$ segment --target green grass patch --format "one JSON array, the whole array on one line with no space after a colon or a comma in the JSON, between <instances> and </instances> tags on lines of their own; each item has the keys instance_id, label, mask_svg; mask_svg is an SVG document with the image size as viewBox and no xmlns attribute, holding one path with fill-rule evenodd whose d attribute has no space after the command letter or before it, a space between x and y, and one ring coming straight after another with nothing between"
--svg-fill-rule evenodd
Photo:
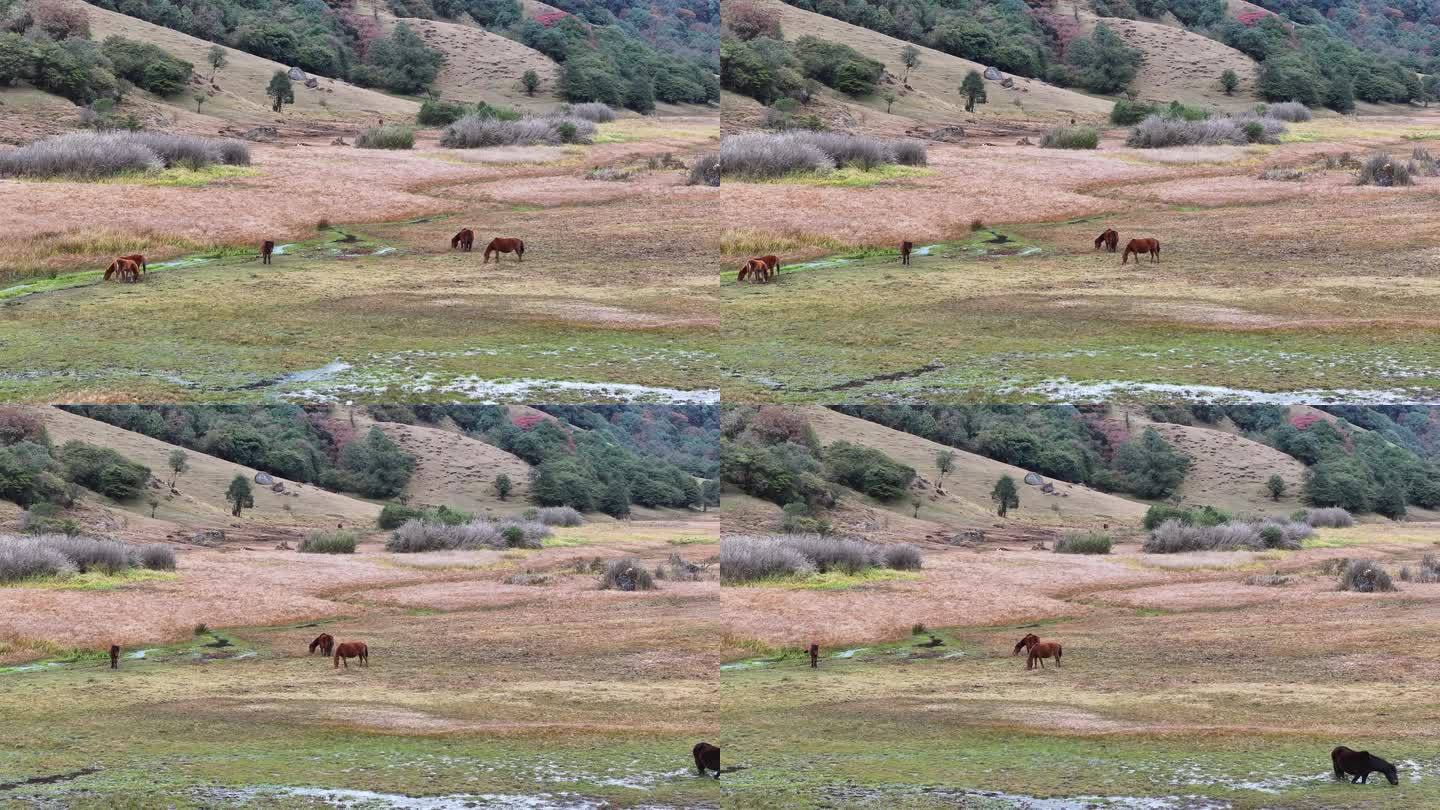
<instances>
[{"instance_id":1,"label":"green grass patch","mask_svg":"<svg viewBox=\"0 0 1440 810\"><path fill-rule=\"evenodd\" d=\"M820 172L809 171L795 172L776 178L756 182L776 184L791 184L833 187L862 188L896 180L932 175L936 172L930 168L891 164L887 164L868 170L852 166L847 166L828 171Z\"/></svg>"},{"instance_id":2,"label":"green grass patch","mask_svg":"<svg viewBox=\"0 0 1440 810\"><path fill-rule=\"evenodd\" d=\"M173 167L153 172L128 172L101 179L95 182L110 184L139 185L166 187L199 187L218 181L242 177L260 176L260 170L252 167L217 164L197 170L183 167Z\"/></svg>"},{"instance_id":3,"label":"green grass patch","mask_svg":"<svg viewBox=\"0 0 1440 810\"><path fill-rule=\"evenodd\" d=\"M668 545L679 546L711 544L717 543L717 539L712 537L696 536L684 536L676 538L671 538L666 541Z\"/></svg>"},{"instance_id":4,"label":"green grass patch","mask_svg":"<svg viewBox=\"0 0 1440 810\"><path fill-rule=\"evenodd\" d=\"M907 571L899 571L876 567L852 574L836 570L804 576L773 577L737 583L725 587L775 587L806 590L843 590L875 584L898 581L911 581L921 579L921 574Z\"/></svg>"},{"instance_id":5,"label":"green grass patch","mask_svg":"<svg viewBox=\"0 0 1440 810\"><path fill-rule=\"evenodd\" d=\"M160 581L173 581L178 579L178 574L170 571L158 571L141 568L134 568L111 575L98 571L90 571L59 577L41 577L23 580L2 586L6 588L31 588L57 590L103 591L140 583Z\"/></svg>"}]
</instances>

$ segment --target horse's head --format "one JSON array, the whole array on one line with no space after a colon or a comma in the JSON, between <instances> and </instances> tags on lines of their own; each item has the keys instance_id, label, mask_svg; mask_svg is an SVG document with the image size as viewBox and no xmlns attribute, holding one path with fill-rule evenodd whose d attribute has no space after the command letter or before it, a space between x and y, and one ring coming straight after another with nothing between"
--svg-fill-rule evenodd
<instances>
[{"instance_id":1,"label":"horse's head","mask_svg":"<svg viewBox=\"0 0 1440 810\"><path fill-rule=\"evenodd\" d=\"M1385 775L1385 776L1390 785L1398 785L1398 779L1397 770L1395 766L1389 762L1378 757L1371 755L1371 764L1376 770Z\"/></svg>"},{"instance_id":2,"label":"horse's head","mask_svg":"<svg viewBox=\"0 0 1440 810\"><path fill-rule=\"evenodd\" d=\"M1026 634L1015 646L1012 655L1017 655L1023 649L1027 649L1040 641L1039 637L1034 634Z\"/></svg>"}]
</instances>

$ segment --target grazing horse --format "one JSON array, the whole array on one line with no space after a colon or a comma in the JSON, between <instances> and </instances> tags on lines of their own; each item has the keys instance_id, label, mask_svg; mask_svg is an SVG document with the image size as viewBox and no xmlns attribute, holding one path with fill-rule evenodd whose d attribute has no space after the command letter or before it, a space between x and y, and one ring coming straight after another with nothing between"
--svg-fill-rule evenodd
<instances>
[{"instance_id":1,"label":"grazing horse","mask_svg":"<svg viewBox=\"0 0 1440 810\"><path fill-rule=\"evenodd\" d=\"M309 646L309 654L313 654L318 649L323 656L329 657L332 653L335 642L333 636L327 633L322 633L313 640Z\"/></svg>"},{"instance_id":2,"label":"grazing horse","mask_svg":"<svg viewBox=\"0 0 1440 810\"><path fill-rule=\"evenodd\" d=\"M819 648L818 644L812 643L808 649L811 668L818 668L818 658Z\"/></svg>"},{"instance_id":3,"label":"grazing horse","mask_svg":"<svg viewBox=\"0 0 1440 810\"><path fill-rule=\"evenodd\" d=\"M1136 257L1137 265L1140 261L1141 254L1149 253L1152 262L1159 262L1160 244L1158 240L1151 238L1133 239L1128 242L1122 258L1122 265L1126 263L1132 252Z\"/></svg>"},{"instance_id":4,"label":"grazing horse","mask_svg":"<svg viewBox=\"0 0 1440 810\"><path fill-rule=\"evenodd\" d=\"M1108 252L1112 253L1116 252L1119 236L1116 230L1108 228L1094 240L1094 247L1098 251L1102 246L1106 248Z\"/></svg>"},{"instance_id":5,"label":"grazing horse","mask_svg":"<svg viewBox=\"0 0 1440 810\"><path fill-rule=\"evenodd\" d=\"M517 256L517 261L523 261L523 256L525 249L523 241L517 238L503 238L497 237L488 244L484 254L482 264L487 263L492 253L494 252L497 266L500 260L500 254L514 252Z\"/></svg>"},{"instance_id":6,"label":"grazing horse","mask_svg":"<svg viewBox=\"0 0 1440 810\"><path fill-rule=\"evenodd\" d=\"M903 241L901 244L901 250L900 252L902 265L910 265L910 259L913 248L913 242L907 241Z\"/></svg>"},{"instance_id":7,"label":"grazing horse","mask_svg":"<svg viewBox=\"0 0 1440 810\"><path fill-rule=\"evenodd\" d=\"M129 281L138 281L140 276L140 266L128 258L118 258L107 268L102 279L108 280L114 275L118 276L118 280L122 282Z\"/></svg>"},{"instance_id":8,"label":"grazing horse","mask_svg":"<svg viewBox=\"0 0 1440 810\"><path fill-rule=\"evenodd\" d=\"M1044 669L1043 659L1053 657L1057 668L1061 666L1062 647L1058 642L1043 642L1034 634L1028 634L1015 645L1012 655L1018 654L1021 649L1025 648L1028 653L1026 670L1031 670L1038 661L1040 668Z\"/></svg>"},{"instance_id":9,"label":"grazing horse","mask_svg":"<svg viewBox=\"0 0 1440 810\"><path fill-rule=\"evenodd\" d=\"M344 642L337 645L334 652L334 668L340 668L342 660L348 670L348 658L358 658L361 665L368 667L368 646L363 642Z\"/></svg>"},{"instance_id":10,"label":"grazing horse","mask_svg":"<svg viewBox=\"0 0 1440 810\"><path fill-rule=\"evenodd\" d=\"M720 756L721 748L703 741L694 746L692 750L698 773L702 777L707 775L707 769L715 772L714 778L718 780L720 776Z\"/></svg>"},{"instance_id":11,"label":"grazing horse","mask_svg":"<svg viewBox=\"0 0 1440 810\"><path fill-rule=\"evenodd\" d=\"M262 241L261 250L262 264L271 264L271 258L276 244L270 240Z\"/></svg>"},{"instance_id":12,"label":"grazing horse","mask_svg":"<svg viewBox=\"0 0 1440 810\"><path fill-rule=\"evenodd\" d=\"M457 233L452 239L450 244L452 249L458 248L464 252L471 252L475 237L474 232L468 228L464 228Z\"/></svg>"},{"instance_id":13,"label":"grazing horse","mask_svg":"<svg viewBox=\"0 0 1440 810\"><path fill-rule=\"evenodd\" d=\"M131 254L133 255L122 256L118 258L127 259L137 264L142 275L148 271L148 265L145 256L142 254Z\"/></svg>"},{"instance_id":14,"label":"grazing horse","mask_svg":"<svg viewBox=\"0 0 1440 810\"><path fill-rule=\"evenodd\" d=\"M110 668L113 670L118 669L118 665L120 650L120 646L112 644L109 651L110 663Z\"/></svg>"},{"instance_id":15,"label":"grazing horse","mask_svg":"<svg viewBox=\"0 0 1440 810\"><path fill-rule=\"evenodd\" d=\"M1391 785L1398 785L1398 779L1396 769L1394 765L1365 751L1358 752L1343 746L1333 748L1331 754L1335 777L1344 781L1348 776L1351 783L1367 783L1368 775L1372 772L1383 773Z\"/></svg>"},{"instance_id":16,"label":"grazing horse","mask_svg":"<svg viewBox=\"0 0 1440 810\"><path fill-rule=\"evenodd\" d=\"M754 283L766 283L778 275L779 263L778 257L773 255L754 257L748 260L742 268L737 280L742 282L748 275Z\"/></svg>"}]
</instances>

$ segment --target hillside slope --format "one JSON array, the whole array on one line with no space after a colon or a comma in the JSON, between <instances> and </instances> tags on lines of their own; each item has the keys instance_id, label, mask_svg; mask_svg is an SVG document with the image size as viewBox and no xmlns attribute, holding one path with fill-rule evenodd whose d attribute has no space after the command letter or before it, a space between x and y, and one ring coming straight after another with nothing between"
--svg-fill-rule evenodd
<instances>
[{"instance_id":1,"label":"hillside slope","mask_svg":"<svg viewBox=\"0 0 1440 810\"><path fill-rule=\"evenodd\" d=\"M313 90L298 82L294 84L295 102L285 107L283 115L278 116L270 110L265 89L274 71L290 67L241 51L226 47L227 65L216 74L213 86L205 82L207 89L213 94L203 107L203 115L195 116L193 100L188 92L172 99L163 99L136 92L148 99L172 105L181 119L220 119L227 122L253 125L281 119L288 122L350 122L375 119L382 116L396 118L412 117L419 106L414 102L325 77L316 77L320 85ZM132 17L87 5L93 39L98 43L113 34L154 44L195 66L196 75L208 79L211 72L205 55L214 43Z\"/></svg>"},{"instance_id":2,"label":"hillside slope","mask_svg":"<svg viewBox=\"0 0 1440 810\"><path fill-rule=\"evenodd\" d=\"M401 20L409 25L431 46L444 54L445 62L433 86L442 98L534 109L551 109L561 103L553 94L559 80L560 68L553 60L528 46L477 27L452 22L405 18ZM541 86L534 97L527 96L518 84L526 70L533 70L541 77Z\"/></svg>"},{"instance_id":3,"label":"hillside slope","mask_svg":"<svg viewBox=\"0 0 1440 810\"><path fill-rule=\"evenodd\" d=\"M372 524L380 507L362 500L278 478L292 495L272 493L267 487L254 485L255 508L247 510L239 521L231 517L224 493L237 473L253 481L257 470L180 447L187 455L190 469L178 479L179 496L164 498L164 489L148 490L163 497L156 518L190 526L225 526L234 523L245 525L260 523L322 526ZM167 458L177 446L55 408L39 409L51 439L57 446L71 440L80 440L115 450L131 460L148 466L156 477L168 478ZM114 507L149 517L150 508L143 497L133 502L111 503Z\"/></svg>"},{"instance_id":4,"label":"hillside slope","mask_svg":"<svg viewBox=\"0 0 1440 810\"><path fill-rule=\"evenodd\" d=\"M842 440L881 450L892 458L913 467L928 483L936 480L935 454L946 449L956 454L955 469L944 478L944 496L931 489L921 511L921 517L960 525L989 526L1001 521L1049 526L1098 526L1105 523L1137 526L1146 509L1143 504L1066 482L1054 481L1054 494L1043 494L1039 487L1023 484L1026 470L823 408L806 408L806 414L819 438L826 444ZM996 517L989 493L1001 475L1009 475L1019 484L1021 505L1005 519ZM890 505L892 510L909 516L911 507L906 501Z\"/></svg>"},{"instance_id":5,"label":"hillside slope","mask_svg":"<svg viewBox=\"0 0 1440 810\"><path fill-rule=\"evenodd\" d=\"M890 86L898 96L891 113L926 123L946 123L1023 118L1043 120L1067 120L1071 117L1088 120L1098 120L1108 115L1112 102L1050 85L1038 80L1016 77L1014 87L1007 89L994 82L986 82L988 103L978 107L976 113L965 113L958 89L965 75L972 70L983 71L986 66L918 45L923 64L909 76L910 91L905 91L898 83ZM809 35L846 44L868 57L884 62L891 73L899 74L899 52L909 43L883 34L816 13L799 9L776 0L760 0L759 4L773 10L780 16L783 33L787 41ZM848 99L849 104L866 107L869 114L884 114L885 103L877 96L860 100Z\"/></svg>"},{"instance_id":6,"label":"hillside slope","mask_svg":"<svg viewBox=\"0 0 1440 810\"><path fill-rule=\"evenodd\" d=\"M411 505L445 505L471 512L499 511L517 513L528 507L529 479L530 467L523 460L494 446L445 428L387 422L375 422L367 416L356 414L357 427L363 432L376 425L403 449L416 457L417 466L404 494ZM495 478L502 473L509 475L513 488L506 500L500 500L493 486Z\"/></svg>"}]
</instances>

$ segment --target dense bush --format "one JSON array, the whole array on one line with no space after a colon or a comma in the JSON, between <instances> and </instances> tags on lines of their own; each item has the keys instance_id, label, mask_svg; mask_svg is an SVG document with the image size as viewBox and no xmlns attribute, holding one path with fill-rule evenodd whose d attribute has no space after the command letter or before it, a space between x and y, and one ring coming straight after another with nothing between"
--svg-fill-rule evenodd
<instances>
[{"instance_id":1,"label":"dense bush","mask_svg":"<svg viewBox=\"0 0 1440 810\"><path fill-rule=\"evenodd\" d=\"M138 497L150 475L149 468L130 461L116 451L72 439L59 449L58 459L65 469L67 479L116 500L130 500Z\"/></svg>"},{"instance_id":2,"label":"dense bush","mask_svg":"<svg viewBox=\"0 0 1440 810\"><path fill-rule=\"evenodd\" d=\"M12 583L34 578L53 577L63 577L74 573L76 569L64 554L40 538L0 537L0 583Z\"/></svg>"},{"instance_id":3,"label":"dense bush","mask_svg":"<svg viewBox=\"0 0 1440 810\"><path fill-rule=\"evenodd\" d=\"M687 185L703 185L715 187L720 186L721 172L720 154L716 152L710 152L698 156L690 167L687 179Z\"/></svg>"},{"instance_id":4,"label":"dense bush","mask_svg":"<svg viewBox=\"0 0 1440 810\"><path fill-rule=\"evenodd\" d=\"M536 518L538 522L547 526L573 527L581 525L584 521L583 516L574 508L567 506L560 506L556 507L545 507L538 510Z\"/></svg>"},{"instance_id":5,"label":"dense bush","mask_svg":"<svg viewBox=\"0 0 1440 810\"><path fill-rule=\"evenodd\" d=\"M1354 520L1350 513L1340 508L1312 508L1303 510L1297 515L1297 520L1304 522L1313 527L1320 528L1328 527L1335 528L1343 528L1353 526Z\"/></svg>"},{"instance_id":6,"label":"dense bush","mask_svg":"<svg viewBox=\"0 0 1440 810\"><path fill-rule=\"evenodd\" d=\"M322 483L333 489L355 492L370 498L387 498L396 496L404 490L412 475L416 464L415 457L401 449L379 427L372 427L363 440L350 441L342 447L335 467L322 474Z\"/></svg>"},{"instance_id":7,"label":"dense bush","mask_svg":"<svg viewBox=\"0 0 1440 810\"><path fill-rule=\"evenodd\" d=\"M1392 592L1397 590L1389 573L1373 561L1366 559L1350 560L1339 576L1338 590L1367 593L1380 592Z\"/></svg>"},{"instance_id":8,"label":"dense bush","mask_svg":"<svg viewBox=\"0 0 1440 810\"><path fill-rule=\"evenodd\" d=\"M1080 126L1074 127L1060 126L1050 129L1042 135L1040 145L1046 148L1075 149L1094 149L1098 147L1099 132L1093 128Z\"/></svg>"},{"instance_id":9,"label":"dense bush","mask_svg":"<svg viewBox=\"0 0 1440 810\"><path fill-rule=\"evenodd\" d=\"M497 524L483 518L455 524L418 519L411 519L394 531L386 544L387 551L399 553L411 553L441 550L459 550L519 548L539 548L552 533L549 527L539 522L506 520Z\"/></svg>"},{"instance_id":10,"label":"dense bush","mask_svg":"<svg viewBox=\"0 0 1440 810\"><path fill-rule=\"evenodd\" d=\"M446 506L413 508L395 504L385 504L377 521L379 528L387 530L394 529L413 519L419 519L427 522L440 523L447 525L458 525L472 521L475 517L469 513Z\"/></svg>"},{"instance_id":11,"label":"dense bush","mask_svg":"<svg viewBox=\"0 0 1440 810\"><path fill-rule=\"evenodd\" d=\"M468 112L467 107L462 103L427 98L422 104L416 116L417 124L428 127L442 126L450 124L464 117Z\"/></svg>"},{"instance_id":12,"label":"dense bush","mask_svg":"<svg viewBox=\"0 0 1440 810\"><path fill-rule=\"evenodd\" d=\"M163 544L148 544L138 549L134 555L135 559L134 564L149 570L176 570L177 562L173 549Z\"/></svg>"},{"instance_id":13,"label":"dense bush","mask_svg":"<svg viewBox=\"0 0 1440 810\"><path fill-rule=\"evenodd\" d=\"M566 106L561 112L561 117L571 117L589 121L597 124L611 122L616 119L616 114L612 108L604 103L594 102L584 102Z\"/></svg>"},{"instance_id":14,"label":"dense bush","mask_svg":"<svg viewBox=\"0 0 1440 810\"><path fill-rule=\"evenodd\" d=\"M1122 92L1134 78L1142 61L1141 51L1127 45L1108 25L1098 23L1089 37L1076 37L1066 46L1065 59L1068 70L1063 76L1067 81L1095 93L1110 94Z\"/></svg>"},{"instance_id":15,"label":"dense bush","mask_svg":"<svg viewBox=\"0 0 1440 810\"><path fill-rule=\"evenodd\" d=\"M1115 102L1110 113L1109 119L1111 123L1120 126L1132 126L1139 123L1147 117L1156 113L1156 108L1152 105L1141 102L1130 101L1125 99L1120 99Z\"/></svg>"},{"instance_id":16,"label":"dense bush","mask_svg":"<svg viewBox=\"0 0 1440 810\"><path fill-rule=\"evenodd\" d=\"M1401 160L1395 159L1388 153L1383 152L1372 155L1362 163L1357 176L1357 185L1372 185L1386 187L1413 185L1412 172L1409 164Z\"/></svg>"},{"instance_id":17,"label":"dense bush","mask_svg":"<svg viewBox=\"0 0 1440 810\"><path fill-rule=\"evenodd\" d=\"M1053 550L1056 553L1085 554L1109 554L1114 540L1108 533L1098 532L1074 532L1065 535L1055 542Z\"/></svg>"},{"instance_id":18,"label":"dense bush","mask_svg":"<svg viewBox=\"0 0 1440 810\"><path fill-rule=\"evenodd\" d=\"M117 36L110 36L104 40L101 49L106 58L110 60L115 75L160 96L172 96L184 91L189 84L193 71L192 63L174 57L158 46Z\"/></svg>"},{"instance_id":19,"label":"dense bush","mask_svg":"<svg viewBox=\"0 0 1440 810\"><path fill-rule=\"evenodd\" d=\"M826 447L823 456L827 478L883 501L894 501L905 493L917 473L914 469L894 461L879 450L843 441L837 441Z\"/></svg>"},{"instance_id":20,"label":"dense bush","mask_svg":"<svg viewBox=\"0 0 1440 810\"><path fill-rule=\"evenodd\" d=\"M834 571L852 575L859 574L876 567L887 567L902 570L919 570L923 562L917 548L907 545L881 545L857 539L814 535L782 535L771 537L732 536L721 539L721 582L734 584L785 576L797 576Z\"/></svg>"},{"instance_id":21,"label":"dense bush","mask_svg":"<svg viewBox=\"0 0 1440 810\"><path fill-rule=\"evenodd\" d=\"M1212 526L1188 526L1175 520L1168 520L1153 530L1143 545L1143 550L1148 553L1177 553L1195 551L1214 551L1284 549L1292 550L1299 549L1303 540L1314 532L1307 523L1267 519L1254 521L1234 521Z\"/></svg>"},{"instance_id":22,"label":"dense bush","mask_svg":"<svg viewBox=\"0 0 1440 810\"><path fill-rule=\"evenodd\" d=\"M1173 520L1187 526L1216 526L1233 520L1233 515L1226 511L1208 505L1184 508L1155 503L1149 507L1143 519L1143 525L1146 530L1153 530L1166 521Z\"/></svg>"},{"instance_id":23,"label":"dense bush","mask_svg":"<svg viewBox=\"0 0 1440 810\"><path fill-rule=\"evenodd\" d=\"M922 165L926 162L926 150L922 143L912 140L887 140L866 136L824 132L787 132L778 134L758 133L730 136L722 140L720 154L721 174L752 180L768 179L799 171L827 171L838 166L853 166L866 170L889 164Z\"/></svg>"},{"instance_id":24,"label":"dense bush","mask_svg":"<svg viewBox=\"0 0 1440 810\"><path fill-rule=\"evenodd\" d=\"M1276 143L1286 129L1282 123L1272 118L1241 116L1193 121L1152 115L1135 127L1127 138L1127 145L1136 148L1159 148L1192 145L1244 145L1250 143Z\"/></svg>"},{"instance_id":25,"label":"dense bush","mask_svg":"<svg viewBox=\"0 0 1440 810\"><path fill-rule=\"evenodd\" d=\"M1268 105L1262 111L1263 116L1283 121L1296 122L1303 122L1310 121L1313 116L1309 108L1297 102L1281 102Z\"/></svg>"},{"instance_id":26,"label":"dense bush","mask_svg":"<svg viewBox=\"0 0 1440 810\"><path fill-rule=\"evenodd\" d=\"M240 165L249 164L248 148L236 141L152 132L120 132L90 133L78 132L51 137L14 150L0 152L0 176L34 177L39 178L62 176L83 179L95 179L127 172L155 171L170 166L182 166L194 169L218 163Z\"/></svg>"},{"instance_id":27,"label":"dense bush","mask_svg":"<svg viewBox=\"0 0 1440 810\"><path fill-rule=\"evenodd\" d=\"M531 118L514 121L483 117L471 114L447 127L442 133L440 143L446 148L479 148L492 146L579 143L590 143L596 131L595 124L587 120L570 117L551 117Z\"/></svg>"},{"instance_id":28,"label":"dense bush","mask_svg":"<svg viewBox=\"0 0 1440 810\"><path fill-rule=\"evenodd\" d=\"M413 94L422 92L433 82L444 62L444 55L427 45L407 24L401 22L387 35L371 40L365 48L363 62L352 67L350 79L360 85L383 88L400 93Z\"/></svg>"},{"instance_id":29,"label":"dense bush","mask_svg":"<svg viewBox=\"0 0 1440 810\"><path fill-rule=\"evenodd\" d=\"M802 75L852 96L861 96L873 93L884 72L885 65L879 61L866 57L847 45L807 35L801 37L791 44L792 52L799 63Z\"/></svg>"},{"instance_id":30,"label":"dense bush","mask_svg":"<svg viewBox=\"0 0 1440 810\"><path fill-rule=\"evenodd\" d=\"M414 130L410 127L398 124L389 124L381 126L368 128L355 139L355 146L360 148L383 149L412 149L414 144Z\"/></svg>"},{"instance_id":31,"label":"dense bush","mask_svg":"<svg viewBox=\"0 0 1440 810\"><path fill-rule=\"evenodd\" d=\"M622 557L607 562L599 577L599 589L604 590L618 590L623 591L650 590L655 588L654 578L651 573L637 557Z\"/></svg>"},{"instance_id":32,"label":"dense bush","mask_svg":"<svg viewBox=\"0 0 1440 810\"><path fill-rule=\"evenodd\" d=\"M358 536L355 532L343 530L313 532L301 541L298 547L298 551L307 553L346 554L351 554L355 552Z\"/></svg>"}]
</instances>

